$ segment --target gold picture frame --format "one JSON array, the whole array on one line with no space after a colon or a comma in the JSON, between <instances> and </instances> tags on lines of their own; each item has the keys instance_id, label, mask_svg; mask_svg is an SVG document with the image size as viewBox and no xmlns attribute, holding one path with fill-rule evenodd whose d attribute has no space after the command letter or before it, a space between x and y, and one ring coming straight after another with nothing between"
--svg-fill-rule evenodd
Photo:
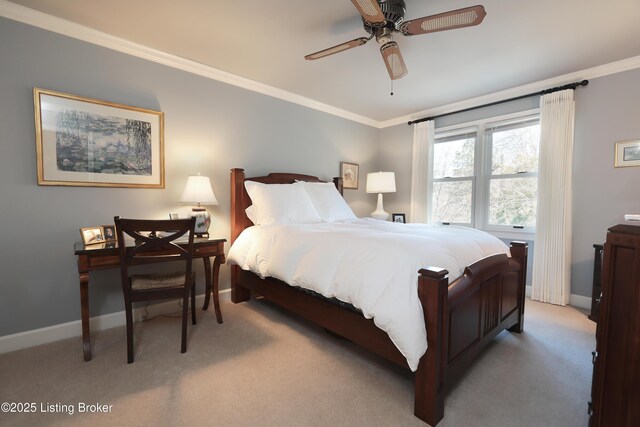
<instances>
[{"instance_id":1,"label":"gold picture frame","mask_svg":"<svg viewBox=\"0 0 640 427\"><path fill-rule=\"evenodd\" d=\"M95 226L93 227L89 227L81 228L80 232L82 239L84 245L93 245L102 243L106 243L105 242L103 226Z\"/></svg>"},{"instance_id":2,"label":"gold picture frame","mask_svg":"<svg viewBox=\"0 0 640 427\"><path fill-rule=\"evenodd\" d=\"M165 188L164 153L164 112L134 107L34 87L34 102L38 185L113 187L148 188Z\"/></svg>"},{"instance_id":3,"label":"gold picture frame","mask_svg":"<svg viewBox=\"0 0 640 427\"><path fill-rule=\"evenodd\" d=\"M359 165L354 163L344 162L340 162L340 175L342 179L344 189L358 189L359 185Z\"/></svg>"},{"instance_id":4,"label":"gold picture frame","mask_svg":"<svg viewBox=\"0 0 640 427\"><path fill-rule=\"evenodd\" d=\"M635 140L633 141L621 141L615 143L614 164L615 168L624 167L640 166L640 140Z\"/></svg>"}]
</instances>

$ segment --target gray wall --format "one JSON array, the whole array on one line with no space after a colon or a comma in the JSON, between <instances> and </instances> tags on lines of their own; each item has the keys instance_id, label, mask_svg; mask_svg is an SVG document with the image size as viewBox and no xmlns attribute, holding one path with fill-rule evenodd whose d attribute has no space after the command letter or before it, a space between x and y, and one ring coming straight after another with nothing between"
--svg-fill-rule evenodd
<instances>
[{"instance_id":1,"label":"gray wall","mask_svg":"<svg viewBox=\"0 0 640 427\"><path fill-rule=\"evenodd\" d=\"M80 239L79 227L113 223L113 216L165 218L170 210L186 214L191 208L177 203L188 175L198 173L210 176L220 205L208 207L213 216L212 235L229 238L229 169L243 166L249 175L259 175L269 171L297 171L329 179L339 173L339 161L359 162L361 178L377 168L377 129L300 106L133 57L5 19L0 19L0 193L0 252L0 336L80 319L78 280L73 244ZM46 187L37 185L33 98L33 86L162 111L165 115L166 188L162 190L70 187ZM92 273L90 288L90 306L92 316L115 312L124 309L117 270ZM345 190L345 196L357 215L365 215L373 209L375 200L365 193L363 184L359 190ZM229 270L225 265L221 271L221 289L229 286ZM203 291L203 272L198 262L198 287Z\"/></svg>"},{"instance_id":2,"label":"gray wall","mask_svg":"<svg viewBox=\"0 0 640 427\"><path fill-rule=\"evenodd\" d=\"M607 228L623 221L624 213L640 213L640 167L628 168L614 168L614 142L640 139L640 68L591 80L587 87L577 89L574 96L576 106L573 184L572 294L591 297L593 266L593 243L601 243L605 240ZM396 171L398 193L385 195L385 210L392 212L409 212L410 197L413 127L403 124L385 129L380 132L379 165L382 170ZM528 99L446 117L436 121L436 128L538 107L538 98Z\"/></svg>"},{"instance_id":3,"label":"gray wall","mask_svg":"<svg viewBox=\"0 0 640 427\"><path fill-rule=\"evenodd\" d=\"M576 107L573 185L573 243L572 266L572 293L590 296L593 270L594 243L604 243L607 228L623 221L625 213L640 213L640 167L614 168L614 142L619 141L640 140L640 69L629 71L592 80L587 88L576 90Z\"/></svg>"}]
</instances>

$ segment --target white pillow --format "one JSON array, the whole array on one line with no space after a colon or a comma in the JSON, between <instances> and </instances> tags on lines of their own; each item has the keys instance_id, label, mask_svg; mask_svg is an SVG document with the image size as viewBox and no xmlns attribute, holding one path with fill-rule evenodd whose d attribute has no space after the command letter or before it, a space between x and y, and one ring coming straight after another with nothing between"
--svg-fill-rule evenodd
<instances>
[{"instance_id":1,"label":"white pillow","mask_svg":"<svg viewBox=\"0 0 640 427\"><path fill-rule=\"evenodd\" d=\"M332 222L347 219L355 219L356 217L353 212L344 199L340 194L333 183L299 182L302 185L309 196L316 210L324 222Z\"/></svg>"},{"instance_id":2,"label":"white pillow","mask_svg":"<svg viewBox=\"0 0 640 427\"><path fill-rule=\"evenodd\" d=\"M252 205L245 209L245 212L249 220L255 225L257 222L256 210L254 206L255 205Z\"/></svg>"},{"instance_id":3,"label":"white pillow","mask_svg":"<svg viewBox=\"0 0 640 427\"><path fill-rule=\"evenodd\" d=\"M252 201L255 211L255 219L254 223L257 225L264 225L290 223L317 223L322 221L321 218L303 187L298 184L265 184L253 181L245 181L245 187Z\"/></svg>"}]
</instances>

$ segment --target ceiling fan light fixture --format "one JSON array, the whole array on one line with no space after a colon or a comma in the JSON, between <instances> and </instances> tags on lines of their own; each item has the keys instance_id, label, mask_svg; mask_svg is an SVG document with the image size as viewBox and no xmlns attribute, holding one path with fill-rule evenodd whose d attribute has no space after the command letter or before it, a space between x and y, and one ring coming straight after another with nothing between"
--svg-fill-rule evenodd
<instances>
[{"instance_id":1,"label":"ceiling fan light fixture","mask_svg":"<svg viewBox=\"0 0 640 427\"><path fill-rule=\"evenodd\" d=\"M399 79L405 76L408 72L404 61L402 55L396 42L391 41L383 45L380 49L382 55L390 77L393 81Z\"/></svg>"}]
</instances>

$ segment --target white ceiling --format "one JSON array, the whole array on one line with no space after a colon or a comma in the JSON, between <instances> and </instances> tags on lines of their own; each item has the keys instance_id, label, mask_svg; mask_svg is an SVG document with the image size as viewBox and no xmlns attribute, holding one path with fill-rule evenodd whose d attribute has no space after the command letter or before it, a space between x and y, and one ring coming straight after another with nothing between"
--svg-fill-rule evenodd
<instances>
[{"instance_id":1,"label":"white ceiling","mask_svg":"<svg viewBox=\"0 0 640 427\"><path fill-rule=\"evenodd\" d=\"M488 14L479 26L411 37L396 36L409 71L407 76L394 82L394 95L390 97L391 82L375 42L316 61L304 61L304 55L365 35L358 12L349 0L180 0L12 0L12 2L146 46L200 63L381 122L506 89L579 71L640 55L640 0L405 0L407 7L406 20L482 3Z\"/></svg>"}]
</instances>

